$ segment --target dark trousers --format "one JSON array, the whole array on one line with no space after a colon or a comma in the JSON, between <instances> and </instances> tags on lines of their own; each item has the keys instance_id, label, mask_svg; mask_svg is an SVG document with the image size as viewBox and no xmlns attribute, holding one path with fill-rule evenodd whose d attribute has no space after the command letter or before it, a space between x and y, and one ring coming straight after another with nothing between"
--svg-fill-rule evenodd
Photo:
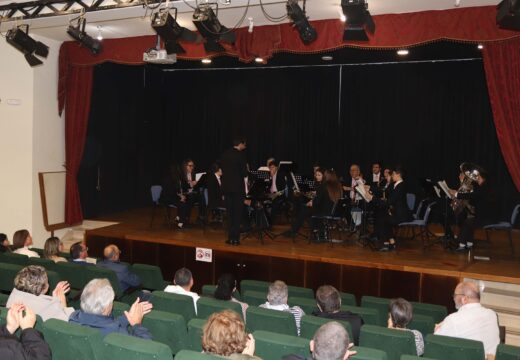
<instances>
[{"instance_id":1,"label":"dark trousers","mask_svg":"<svg viewBox=\"0 0 520 360\"><path fill-rule=\"evenodd\" d=\"M179 201L181 200L176 199L170 203L173 203L177 208L177 214L179 217L179 222L182 223L189 223L191 212L192 206L193 208L194 199L191 197L186 197L186 201L184 202Z\"/></svg>"},{"instance_id":2,"label":"dark trousers","mask_svg":"<svg viewBox=\"0 0 520 360\"><path fill-rule=\"evenodd\" d=\"M377 214L374 225L376 237L381 241L387 241L391 238L395 239L394 234L393 228L397 223L393 216L392 216L386 211L382 211Z\"/></svg>"},{"instance_id":3,"label":"dark trousers","mask_svg":"<svg viewBox=\"0 0 520 360\"><path fill-rule=\"evenodd\" d=\"M242 219L244 208L244 201L245 197L243 193L226 193L225 195L226 207L228 215L228 241L239 241L240 237L240 227Z\"/></svg>"},{"instance_id":4,"label":"dark trousers","mask_svg":"<svg viewBox=\"0 0 520 360\"><path fill-rule=\"evenodd\" d=\"M467 242L473 242L474 238L474 233L475 229L477 226L477 222L476 218L472 217L468 217L461 223L460 227L460 231L458 239L460 243L465 244L467 244Z\"/></svg>"},{"instance_id":5,"label":"dark trousers","mask_svg":"<svg viewBox=\"0 0 520 360\"><path fill-rule=\"evenodd\" d=\"M295 233L297 233L304 223L306 218L308 218L311 214L311 208L307 206L308 199L303 197L299 197L294 199L293 204L293 217L291 225L291 230Z\"/></svg>"}]
</instances>

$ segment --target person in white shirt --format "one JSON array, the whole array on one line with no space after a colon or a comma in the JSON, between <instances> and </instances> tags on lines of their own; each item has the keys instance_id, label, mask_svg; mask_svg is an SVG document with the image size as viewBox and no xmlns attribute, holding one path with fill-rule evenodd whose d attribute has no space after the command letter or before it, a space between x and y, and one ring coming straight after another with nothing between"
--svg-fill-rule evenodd
<instances>
[{"instance_id":1,"label":"person in white shirt","mask_svg":"<svg viewBox=\"0 0 520 360\"><path fill-rule=\"evenodd\" d=\"M486 355L495 355L497 346L500 342L499 335L499 327L497 314L493 310L483 307L480 303L480 293L478 285L473 282L461 282L456 286L453 296L456 308L458 311L446 317L441 323L436 325L434 334L480 341L483 343Z\"/></svg>"},{"instance_id":2,"label":"person in white shirt","mask_svg":"<svg viewBox=\"0 0 520 360\"><path fill-rule=\"evenodd\" d=\"M190 270L186 268L182 268L177 270L174 276L173 285L169 285L163 290L166 292L189 296L192 297L194 306L195 314L197 314L197 302L200 297L197 293L191 292L194 282L192 274Z\"/></svg>"},{"instance_id":3,"label":"person in white shirt","mask_svg":"<svg viewBox=\"0 0 520 360\"><path fill-rule=\"evenodd\" d=\"M29 257L41 257L36 253L28 248L33 245L33 241L31 236L28 230L22 229L24 230L19 230L14 233L13 238L13 252L18 254L25 255Z\"/></svg>"},{"instance_id":4,"label":"person in white shirt","mask_svg":"<svg viewBox=\"0 0 520 360\"><path fill-rule=\"evenodd\" d=\"M294 316L296 325L297 333L299 337L300 334L300 325L302 316L306 314L304 312L300 307L296 306L290 307L287 305L288 295L288 287L283 281L277 280L269 285L269 288L267 296L267 302L260 305L261 308L289 312Z\"/></svg>"}]
</instances>

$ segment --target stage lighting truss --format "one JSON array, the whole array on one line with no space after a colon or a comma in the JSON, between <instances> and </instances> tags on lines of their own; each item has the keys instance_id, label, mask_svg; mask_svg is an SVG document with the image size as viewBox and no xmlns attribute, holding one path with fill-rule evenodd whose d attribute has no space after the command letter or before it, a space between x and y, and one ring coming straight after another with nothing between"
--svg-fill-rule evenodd
<instances>
[{"instance_id":1,"label":"stage lighting truss","mask_svg":"<svg viewBox=\"0 0 520 360\"><path fill-rule=\"evenodd\" d=\"M179 25L177 21L177 8L170 9L166 8L158 11L152 14L151 19L151 25L154 30L160 37L164 43L167 54L171 54L175 53L177 54L186 52L183 47L179 43L179 39L188 42L200 42L201 40L199 35L192 31ZM171 10L174 10L174 15L171 14Z\"/></svg>"},{"instance_id":2,"label":"stage lighting truss","mask_svg":"<svg viewBox=\"0 0 520 360\"><path fill-rule=\"evenodd\" d=\"M36 55L40 57L47 58L49 50L48 46L39 41L35 40L29 36L29 24L25 24L14 28L8 31L6 35L6 40L10 45L14 47L18 50L23 53L26 60L31 67L43 64L43 63Z\"/></svg>"},{"instance_id":3,"label":"stage lighting truss","mask_svg":"<svg viewBox=\"0 0 520 360\"><path fill-rule=\"evenodd\" d=\"M310 24L306 15L305 7L306 3L306 0L303 0L303 10L299 5L297 0L288 0L286 4L287 16L291 19L298 31L301 39L305 44L309 44L316 40L317 36L317 32Z\"/></svg>"},{"instance_id":4,"label":"stage lighting truss","mask_svg":"<svg viewBox=\"0 0 520 360\"><path fill-rule=\"evenodd\" d=\"M198 31L205 40L204 45L206 52L221 52L225 51L224 47L218 41L222 41L230 43L235 43L236 37L233 31L235 29L243 22L247 13L247 8L242 17L239 21L236 26L231 29L227 28L221 24L218 18L218 2L208 3L199 4L195 9L192 20ZM249 0L247 6L249 8Z\"/></svg>"},{"instance_id":5,"label":"stage lighting truss","mask_svg":"<svg viewBox=\"0 0 520 360\"><path fill-rule=\"evenodd\" d=\"M341 3L342 11L346 18L346 27L345 25L343 40L348 41L348 40L359 41L369 41L367 31L372 34L375 32L375 24L369 11L368 10L368 4L366 0L342 0Z\"/></svg>"},{"instance_id":6,"label":"stage lighting truss","mask_svg":"<svg viewBox=\"0 0 520 360\"><path fill-rule=\"evenodd\" d=\"M87 34L85 30L86 20L82 14L81 16L71 21L67 29L67 34L77 41L83 46L90 50L94 54L99 54L102 50L103 46L101 41L94 38Z\"/></svg>"}]
</instances>

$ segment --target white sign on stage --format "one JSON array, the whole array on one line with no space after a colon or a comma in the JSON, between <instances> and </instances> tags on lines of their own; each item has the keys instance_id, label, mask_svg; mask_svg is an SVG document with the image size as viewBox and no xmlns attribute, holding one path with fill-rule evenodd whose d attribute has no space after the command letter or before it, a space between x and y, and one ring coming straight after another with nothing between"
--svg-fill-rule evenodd
<instances>
[{"instance_id":1,"label":"white sign on stage","mask_svg":"<svg viewBox=\"0 0 520 360\"><path fill-rule=\"evenodd\" d=\"M197 247L196 249L195 256L195 260L197 261L208 262L212 262L212 249L202 248Z\"/></svg>"}]
</instances>

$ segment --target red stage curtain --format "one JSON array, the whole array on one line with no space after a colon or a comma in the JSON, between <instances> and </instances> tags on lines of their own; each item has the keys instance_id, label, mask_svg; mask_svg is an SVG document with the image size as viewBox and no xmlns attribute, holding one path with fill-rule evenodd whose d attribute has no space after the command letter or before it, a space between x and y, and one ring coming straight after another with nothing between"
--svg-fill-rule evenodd
<instances>
[{"instance_id":1,"label":"red stage curtain","mask_svg":"<svg viewBox=\"0 0 520 360\"><path fill-rule=\"evenodd\" d=\"M66 180L66 193L65 216L66 223L70 225L80 223L83 219L77 181L77 177L83 154L84 145L86 137L91 95L93 68L72 66L68 70L66 85L65 116L66 169L67 173Z\"/></svg>"},{"instance_id":2,"label":"red stage curtain","mask_svg":"<svg viewBox=\"0 0 520 360\"><path fill-rule=\"evenodd\" d=\"M311 53L324 52L348 46L375 49L408 47L444 39L473 42L487 42L514 38L519 36L518 32L499 29L496 24L496 6L485 6L400 14L375 15L376 33L366 42L346 42L342 40L344 24L336 19L311 21L318 34L317 40L309 45L303 44L296 29L290 24L284 24L255 27L253 33L249 33L247 27L235 30L237 39L234 45L224 44L226 54L238 57L242 61L249 62L258 56L267 58L278 52ZM60 50L59 83L58 89L59 111L66 110L66 155L68 168L66 206L66 218L68 223L81 221L82 217L76 180L85 140L92 82L92 66L108 61L124 64L142 64L142 53L155 44L155 36L142 36L130 38L104 40L104 52L95 56L76 42L64 42ZM506 61L507 53L513 53L514 49L506 50L507 46L491 44L485 48L486 70L499 141L516 184L520 190L519 160L518 99L512 100L517 91L506 91L514 86L508 83L509 74L516 75L515 90L519 89L518 60L516 69ZM182 43L187 52L178 58L195 60L207 57L202 44ZM498 53L502 60L493 62L494 53ZM500 76L497 80L491 79L496 73ZM513 122L515 113L517 121L516 128ZM506 98L498 98L506 92Z\"/></svg>"},{"instance_id":3,"label":"red stage curtain","mask_svg":"<svg viewBox=\"0 0 520 360\"><path fill-rule=\"evenodd\" d=\"M520 39L517 38L505 41L488 43L485 47L483 53L485 70L489 95L498 139L504 159L518 191L520 191Z\"/></svg>"}]
</instances>

